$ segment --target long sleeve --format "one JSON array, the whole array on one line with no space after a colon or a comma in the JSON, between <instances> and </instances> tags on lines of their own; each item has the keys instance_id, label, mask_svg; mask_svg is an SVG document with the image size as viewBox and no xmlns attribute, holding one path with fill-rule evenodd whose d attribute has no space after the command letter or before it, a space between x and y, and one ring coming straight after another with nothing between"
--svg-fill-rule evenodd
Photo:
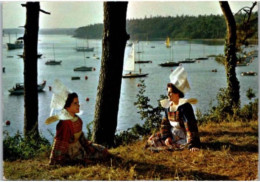
<instances>
[{"instance_id":1,"label":"long sleeve","mask_svg":"<svg viewBox=\"0 0 260 182\"><path fill-rule=\"evenodd\" d=\"M68 152L69 144L73 138L72 126L71 121L60 121L57 126L56 129L56 134L53 145L50 158L51 158L51 163L57 163L61 164L66 163L64 162L68 160Z\"/></svg>"},{"instance_id":2,"label":"long sleeve","mask_svg":"<svg viewBox=\"0 0 260 182\"><path fill-rule=\"evenodd\" d=\"M184 125L185 127L187 138L188 148L198 147L199 149L200 145L200 139L197 125L197 121L194 114L193 109L191 105L192 104L186 103L179 108L182 113Z\"/></svg>"},{"instance_id":3,"label":"long sleeve","mask_svg":"<svg viewBox=\"0 0 260 182\"><path fill-rule=\"evenodd\" d=\"M168 138L168 137L172 137L171 130L171 126L168 119L167 108L165 111L165 116L162 120L160 128L160 133L163 140L164 138L164 140Z\"/></svg>"}]
</instances>

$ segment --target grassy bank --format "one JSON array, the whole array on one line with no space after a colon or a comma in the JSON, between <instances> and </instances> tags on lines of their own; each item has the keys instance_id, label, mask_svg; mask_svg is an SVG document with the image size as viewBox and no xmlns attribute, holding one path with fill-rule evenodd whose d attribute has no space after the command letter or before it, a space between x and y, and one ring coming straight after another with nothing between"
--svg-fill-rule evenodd
<instances>
[{"instance_id":1,"label":"grassy bank","mask_svg":"<svg viewBox=\"0 0 260 182\"><path fill-rule=\"evenodd\" d=\"M189 150L170 152L168 151L156 153L144 149L145 140L136 142L126 146L122 146L110 150L114 157L106 161L101 162L96 161L85 166L80 165L76 166L48 166L48 154L43 154L32 159L28 160L18 160L11 162L5 161L3 166L5 179L10 180L254 180L258 178L257 174L258 156L258 121L242 122L236 122L209 123L199 127L201 138L203 144L202 149L198 152L192 154Z\"/></svg>"}]
</instances>

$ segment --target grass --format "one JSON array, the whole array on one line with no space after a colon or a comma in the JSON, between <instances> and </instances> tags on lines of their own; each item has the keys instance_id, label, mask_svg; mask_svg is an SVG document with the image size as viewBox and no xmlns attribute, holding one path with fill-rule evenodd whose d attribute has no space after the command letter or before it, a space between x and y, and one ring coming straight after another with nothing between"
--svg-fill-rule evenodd
<instances>
[{"instance_id":1,"label":"grass","mask_svg":"<svg viewBox=\"0 0 260 182\"><path fill-rule=\"evenodd\" d=\"M121 146L108 150L114 155L111 159L104 161L95 161L85 166L80 165L74 166L48 166L48 154L39 156L29 160L17 160L12 162L4 161L3 170L4 168L4 178L8 180L254 180L258 178L258 121L242 122L238 121L234 122L208 123L199 127L202 144L202 149L198 152L193 153L187 150L171 152L167 151L155 153L144 149L146 138L141 141L135 142L126 146Z\"/></svg>"}]
</instances>

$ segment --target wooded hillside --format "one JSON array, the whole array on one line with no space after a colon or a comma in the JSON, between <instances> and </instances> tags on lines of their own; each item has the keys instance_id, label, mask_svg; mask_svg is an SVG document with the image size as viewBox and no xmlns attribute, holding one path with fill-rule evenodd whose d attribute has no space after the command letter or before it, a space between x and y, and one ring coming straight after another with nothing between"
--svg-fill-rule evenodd
<instances>
[{"instance_id":1,"label":"wooded hillside","mask_svg":"<svg viewBox=\"0 0 260 182\"><path fill-rule=\"evenodd\" d=\"M176 39L214 39L225 38L226 32L226 26L224 18L222 15L211 15L187 16L181 15L183 16L169 17L162 17L160 16L141 19L137 19L127 20L127 30L131 37L131 39L138 40L157 40L164 39L168 36L172 37ZM103 24L95 24L78 28L75 32L75 37L84 38L91 38L95 39L98 38L102 38ZM241 23L243 19L243 15L240 14L235 16L237 24ZM251 17L258 17L258 13L256 11ZM254 28L257 30L257 25L258 19L254 23ZM257 31L256 32L253 38L257 38Z\"/></svg>"}]
</instances>

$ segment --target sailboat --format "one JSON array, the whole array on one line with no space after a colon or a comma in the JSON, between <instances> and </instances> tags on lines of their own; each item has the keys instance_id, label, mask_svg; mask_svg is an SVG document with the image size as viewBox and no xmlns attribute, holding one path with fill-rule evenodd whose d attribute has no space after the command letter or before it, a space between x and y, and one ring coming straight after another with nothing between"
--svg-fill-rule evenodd
<instances>
[{"instance_id":1,"label":"sailboat","mask_svg":"<svg viewBox=\"0 0 260 182\"><path fill-rule=\"evenodd\" d=\"M144 53L143 48L143 44L142 47L142 51L139 51L139 42L138 45L138 52L137 50L138 56L138 60L135 60L135 63L138 64L148 63L152 63L152 61L150 60L140 60L140 54Z\"/></svg>"},{"instance_id":2,"label":"sailboat","mask_svg":"<svg viewBox=\"0 0 260 182\"><path fill-rule=\"evenodd\" d=\"M49 60L44 63L47 65L60 65L62 61L57 61L55 60L55 56L54 43L53 46L53 51L54 59L53 60Z\"/></svg>"},{"instance_id":3,"label":"sailboat","mask_svg":"<svg viewBox=\"0 0 260 182\"><path fill-rule=\"evenodd\" d=\"M170 61L169 61L159 64L159 66L164 67L168 67L179 66L179 63L174 62L173 59L173 46L170 50Z\"/></svg>"},{"instance_id":4,"label":"sailboat","mask_svg":"<svg viewBox=\"0 0 260 182\"><path fill-rule=\"evenodd\" d=\"M209 58L204 56L205 54L205 46L203 42L203 55L204 57L200 57L195 59L199 61L200 60L209 60L207 59Z\"/></svg>"},{"instance_id":5,"label":"sailboat","mask_svg":"<svg viewBox=\"0 0 260 182\"><path fill-rule=\"evenodd\" d=\"M167 48L170 48L171 47L170 42L170 38L168 36L165 43Z\"/></svg>"},{"instance_id":6,"label":"sailboat","mask_svg":"<svg viewBox=\"0 0 260 182\"><path fill-rule=\"evenodd\" d=\"M139 66L139 73L135 73L135 47L133 43L131 54L128 57L125 68L123 69L131 72L129 72L129 73L122 76L124 78L134 78L145 77L149 74L147 73L143 74L141 73L141 69Z\"/></svg>"},{"instance_id":7,"label":"sailboat","mask_svg":"<svg viewBox=\"0 0 260 182\"><path fill-rule=\"evenodd\" d=\"M86 39L87 47L81 46L83 47L78 47L76 43L76 47L75 50L79 52L90 52L94 51L94 47L89 47L88 39Z\"/></svg>"},{"instance_id":8,"label":"sailboat","mask_svg":"<svg viewBox=\"0 0 260 182\"><path fill-rule=\"evenodd\" d=\"M82 66L80 67L78 67L74 68L74 71L92 71L96 69L92 67ZM86 66L85 52L86 51L82 51L84 52L84 60Z\"/></svg>"},{"instance_id":9,"label":"sailboat","mask_svg":"<svg viewBox=\"0 0 260 182\"><path fill-rule=\"evenodd\" d=\"M189 58L184 59L183 61L179 61L178 63L194 63L197 61L190 58L191 50L191 43L189 40Z\"/></svg>"}]
</instances>

